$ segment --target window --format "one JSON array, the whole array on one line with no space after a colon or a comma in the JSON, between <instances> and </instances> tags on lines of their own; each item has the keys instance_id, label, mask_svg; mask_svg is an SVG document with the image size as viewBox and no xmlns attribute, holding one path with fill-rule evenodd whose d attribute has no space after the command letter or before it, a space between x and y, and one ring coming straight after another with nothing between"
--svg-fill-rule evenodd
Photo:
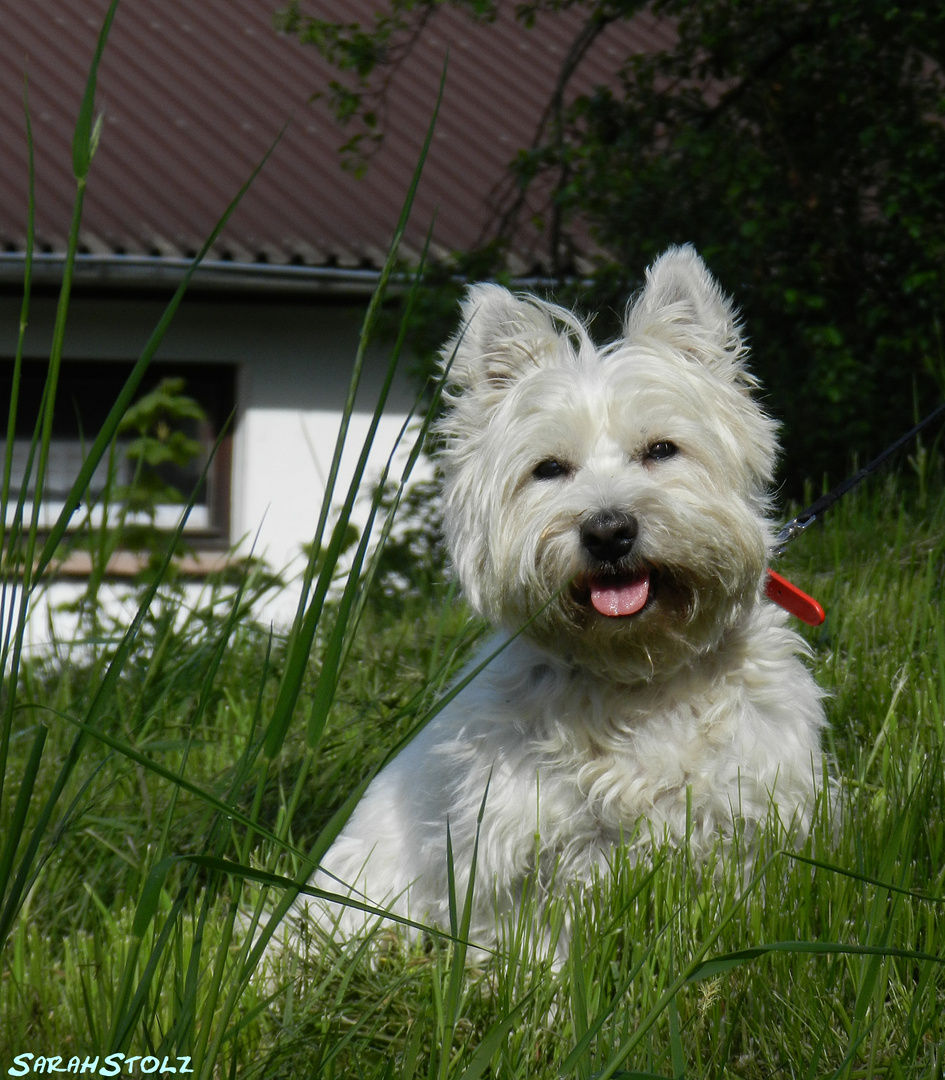
<instances>
[{"instance_id":1,"label":"window","mask_svg":"<svg viewBox=\"0 0 945 1080\"><path fill-rule=\"evenodd\" d=\"M155 526L172 529L180 517L181 503L168 495L173 488L185 503L198 485L197 500L185 528L190 542L208 546L225 546L229 543L231 436L227 433L202 484L199 480L215 441L234 408L235 395L235 367L225 364L152 363L135 398L138 403L167 379L180 380L179 393L198 404L203 417L175 414L162 425L159 419L150 435L159 440L173 429L189 440L193 455L183 464L145 465L128 452L138 435L135 431L120 431L113 460L113 493L127 492L133 483L140 484L144 472L158 496L153 509ZM41 519L44 529L53 525L91 444L134 365L130 362L89 361L64 361L60 371ZM47 363L24 361L22 372L15 433L12 479L13 491L7 517L12 518L47 375ZM100 522L109 472L109 457L107 453L95 471L87 496L94 522ZM9 401L13 361L0 360L0 400ZM146 520L140 515L127 510L131 520ZM76 514L76 525L86 517ZM26 500L33 494L33 479Z\"/></svg>"}]
</instances>

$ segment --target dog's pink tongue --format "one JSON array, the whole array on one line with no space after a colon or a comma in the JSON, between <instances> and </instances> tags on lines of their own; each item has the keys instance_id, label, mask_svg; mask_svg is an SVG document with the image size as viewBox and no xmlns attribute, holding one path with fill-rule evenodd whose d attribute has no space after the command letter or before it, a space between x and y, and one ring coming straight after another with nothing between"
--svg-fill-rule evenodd
<instances>
[{"instance_id":1,"label":"dog's pink tongue","mask_svg":"<svg viewBox=\"0 0 945 1080\"><path fill-rule=\"evenodd\" d=\"M643 608L648 599L650 582L649 574L643 574L635 578L614 583L601 581L593 583L591 587L591 601L595 609L601 614L607 616L624 616L636 614Z\"/></svg>"}]
</instances>

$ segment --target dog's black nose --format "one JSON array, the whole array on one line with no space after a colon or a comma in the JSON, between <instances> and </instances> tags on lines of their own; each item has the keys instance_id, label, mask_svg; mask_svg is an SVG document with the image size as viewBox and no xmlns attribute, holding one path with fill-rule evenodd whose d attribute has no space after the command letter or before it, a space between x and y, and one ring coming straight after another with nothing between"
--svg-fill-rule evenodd
<instances>
[{"instance_id":1,"label":"dog's black nose","mask_svg":"<svg viewBox=\"0 0 945 1080\"><path fill-rule=\"evenodd\" d=\"M582 546L596 560L607 563L615 563L628 554L632 548L638 533L638 524L636 518L624 512L615 510L604 510L590 516L581 524L580 535Z\"/></svg>"}]
</instances>

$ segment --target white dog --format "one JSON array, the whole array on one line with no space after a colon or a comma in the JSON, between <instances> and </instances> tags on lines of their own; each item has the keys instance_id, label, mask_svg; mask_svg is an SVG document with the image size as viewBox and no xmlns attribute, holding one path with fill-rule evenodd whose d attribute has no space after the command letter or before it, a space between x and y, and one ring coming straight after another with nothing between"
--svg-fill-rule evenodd
<instances>
[{"instance_id":1,"label":"white dog","mask_svg":"<svg viewBox=\"0 0 945 1080\"><path fill-rule=\"evenodd\" d=\"M354 897L423 923L449 928L447 834L449 827L458 896L464 895L474 848L477 854L472 941L495 942L498 915L513 912L527 881L542 895L606 868L616 844L669 835L703 853L739 828L748 834L776 810L786 828L807 829L822 775L820 692L800 660L803 644L761 592L771 538L767 491L776 454L775 426L756 402L736 314L692 247L668 250L648 271L645 288L629 308L623 338L599 350L571 313L491 284L473 286L464 302L462 331L444 350L451 386L441 426L446 532L453 563L470 605L500 630L482 655L506 647L374 780L326 857L313 884L336 893L342 881ZM364 912L309 903L308 915L349 935L365 927Z\"/></svg>"}]
</instances>

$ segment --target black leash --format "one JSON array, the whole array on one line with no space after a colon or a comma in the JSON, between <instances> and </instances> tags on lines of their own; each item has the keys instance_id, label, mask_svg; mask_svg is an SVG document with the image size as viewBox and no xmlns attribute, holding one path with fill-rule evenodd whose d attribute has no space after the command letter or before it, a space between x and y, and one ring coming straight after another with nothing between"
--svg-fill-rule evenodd
<instances>
[{"instance_id":1,"label":"black leash","mask_svg":"<svg viewBox=\"0 0 945 1080\"><path fill-rule=\"evenodd\" d=\"M842 497L882 465L885 461L909 442L926 427L945 413L945 403L943 403L905 434L884 450L872 461L849 478L819 498L808 508L785 524L776 536L777 545L772 553L775 557L782 555L789 542L799 535Z\"/></svg>"},{"instance_id":2,"label":"black leash","mask_svg":"<svg viewBox=\"0 0 945 1080\"><path fill-rule=\"evenodd\" d=\"M776 546L771 554L776 557L782 555L787 544L805 530L844 495L850 491L925 428L945 413L945 402L914 427L888 447L877 457L862 469L821 497L804 511L785 524L776 536ZM765 595L772 601L803 621L813 626L821 625L825 618L824 610L816 600L769 568L765 580Z\"/></svg>"}]
</instances>

